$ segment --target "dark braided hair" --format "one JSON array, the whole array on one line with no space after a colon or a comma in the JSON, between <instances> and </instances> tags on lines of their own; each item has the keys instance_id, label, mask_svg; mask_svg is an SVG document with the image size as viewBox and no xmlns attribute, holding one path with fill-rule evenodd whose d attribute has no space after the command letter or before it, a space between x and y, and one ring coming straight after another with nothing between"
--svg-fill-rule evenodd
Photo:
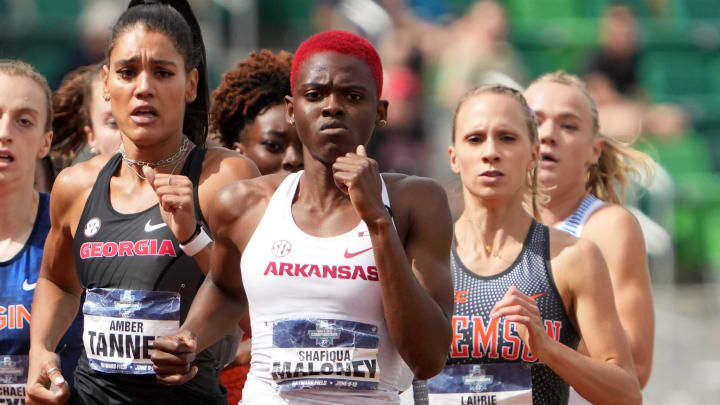
<instances>
[{"instance_id":1,"label":"dark braided hair","mask_svg":"<svg viewBox=\"0 0 720 405\"><path fill-rule=\"evenodd\" d=\"M260 53L254 51L250 53L248 58L238 63L236 68L223 74L223 79L220 85L212 94L213 103L210 112L211 129L217 133L223 146L231 148L235 142L243 142L242 136L245 128L270 107L283 103L285 95L290 95L290 73L292 62L292 54L282 51L277 54L263 48Z\"/></svg>"},{"instance_id":2,"label":"dark braided hair","mask_svg":"<svg viewBox=\"0 0 720 405\"><path fill-rule=\"evenodd\" d=\"M199 25L187 0L132 0L127 9L120 17L112 29L112 33L106 49L107 64L109 65L109 58L118 36L138 23L142 23L151 31L161 32L171 39L179 53L184 57L186 73L198 69L198 80L196 97L194 101L186 105L183 123L183 131L191 141L198 145L204 145L207 137L209 98L206 52Z\"/></svg>"}]
</instances>

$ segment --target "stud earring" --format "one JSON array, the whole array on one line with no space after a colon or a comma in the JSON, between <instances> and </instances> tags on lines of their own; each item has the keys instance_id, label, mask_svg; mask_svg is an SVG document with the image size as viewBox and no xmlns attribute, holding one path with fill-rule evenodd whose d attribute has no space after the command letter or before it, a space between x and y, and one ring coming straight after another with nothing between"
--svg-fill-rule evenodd
<instances>
[{"instance_id":1,"label":"stud earring","mask_svg":"<svg viewBox=\"0 0 720 405\"><path fill-rule=\"evenodd\" d=\"M377 126L381 128L385 127L387 125L388 121L383 119L378 121Z\"/></svg>"}]
</instances>

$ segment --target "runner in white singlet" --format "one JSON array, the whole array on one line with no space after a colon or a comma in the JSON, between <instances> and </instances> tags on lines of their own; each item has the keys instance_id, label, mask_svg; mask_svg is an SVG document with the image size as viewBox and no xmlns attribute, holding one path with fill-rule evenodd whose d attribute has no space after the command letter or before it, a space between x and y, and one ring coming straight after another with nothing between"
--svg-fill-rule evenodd
<instances>
[{"instance_id":1,"label":"runner in white singlet","mask_svg":"<svg viewBox=\"0 0 720 405\"><path fill-rule=\"evenodd\" d=\"M542 160L538 179L547 190L550 200L542 211L542 219L547 224L596 243L602 252L610 273L616 307L629 340L640 387L646 386L651 371L654 335L654 314L646 249L641 229L635 217L621 205L623 192L628 180L627 173L652 164L648 156L601 134L597 107L580 78L561 72L556 72L540 77L524 92L537 117ZM569 403L578 405L589 403L571 389ZM582 340L577 350L588 353Z\"/></svg>"},{"instance_id":2,"label":"runner in white singlet","mask_svg":"<svg viewBox=\"0 0 720 405\"><path fill-rule=\"evenodd\" d=\"M365 155L365 147L375 127L386 125L388 101L381 100L382 68L377 54L368 41L348 32L332 31L313 36L302 44L294 56L291 78L292 97L286 97L288 121L295 126L303 145L305 171L289 175L275 174L227 186L218 195L210 221L216 228L211 273L195 300L185 323L177 334L156 340L153 361L161 382L179 385L191 379L197 371L190 365L194 354L222 336L249 307L253 335L251 369L243 394L243 405L284 403L295 404L397 404L404 385L403 360L418 378L429 378L442 370L451 338L449 318L452 310L452 289L449 268L449 252L452 230L447 199L441 187L431 180L397 174L379 174L376 162Z\"/></svg>"}]
</instances>

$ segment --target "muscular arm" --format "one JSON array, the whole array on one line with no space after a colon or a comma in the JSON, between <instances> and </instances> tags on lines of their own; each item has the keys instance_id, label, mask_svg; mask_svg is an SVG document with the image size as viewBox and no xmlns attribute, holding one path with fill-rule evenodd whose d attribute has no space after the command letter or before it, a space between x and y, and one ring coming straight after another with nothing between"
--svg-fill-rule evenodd
<instances>
[{"instance_id":1,"label":"muscular arm","mask_svg":"<svg viewBox=\"0 0 720 405\"><path fill-rule=\"evenodd\" d=\"M410 205L407 243L403 246L389 217L385 220L368 225L379 275L385 316L391 337L397 349L417 378L426 379L438 373L444 366L451 337L450 318L452 314L452 284L449 269L449 256L452 233L452 224L444 191L436 183L425 179L407 178L399 181L410 183L409 190L401 195L402 201L396 202ZM423 199L411 198L422 194Z\"/></svg>"},{"instance_id":2,"label":"muscular arm","mask_svg":"<svg viewBox=\"0 0 720 405\"><path fill-rule=\"evenodd\" d=\"M206 218L211 214L209 209L203 209L203 207L211 207L220 189L227 184L238 181L258 177L260 174L256 166L250 160L234 151L231 151L224 148L213 148L208 151L208 168L203 170L198 196L199 196L201 209ZM206 248L195 256L196 261L205 274L208 274L211 267L211 258L210 249ZM214 232L213 226L208 224L212 232Z\"/></svg>"},{"instance_id":3,"label":"muscular arm","mask_svg":"<svg viewBox=\"0 0 720 405\"><path fill-rule=\"evenodd\" d=\"M554 277L564 299L571 294L575 317L588 351L588 356L583 355L549 338L543 340L541 347L533 350L541 360L572 386L581 395L593 404L636 404L642 401L627 340L615 310L612 287L603 258L598 248L591 242L580 240L575 245L565 248L552 262Z\"/></svg>"},{"instance_id":4,"label":"muscular arm","mask_svg":"<svg viewBox=\"0 0 720 405\"><path fill-rule=\"evenodd\" d=\"M619 206L612 206L603 209L591 217L583 233L583 237L596 243L607 263L619 317L628 338L640 386L644 387L647 383L651 373L654 336L654 312L651 286L644 240L639 224L631 214Z\"/></svg>"},{"instance_id":5,"label":"muscular arm","mask_svg":"<svg viewBox=\"0 0 720 405\"><path fill-rule=\"evenodd\" d=\"M60 340L73 321L79 307L82 288L76 274L73 254L72 217L78 216L78 195L82 195L82 189L73 178L87 175L76 167L62 172L56 181L51 197L50 208L51 228L45 243L42 266L34 295L31 318L29 367L28 382L28 399L32 404L36 400L57 400L61 397L46 390L49 383L44 373L58 365L54 352ZM52 376L54 380L60 375L58 370Z\"/></svg>"},{"instance_id":6,"label":"muscular arm","mask_svg":"<svg viewBox=\"0 0 720 405\"><path fill-rule=\"evenodd\" d=\"M210 253L210 272L195 297L185 321L176 334L155 339L152 359L157 378L160 383L170 385L180 385L192 379L197 372L197 367L191 365L196 353L208 347L232 330L247 312L247 300L242 282L240 266L242 239L253 233L254 226L245 222L249 217L256 218L255 227L260 219L259 209L265 210L258 193L248 193L248 186L242 182L229 184L220 190L210 209L209 225L213 229L215 240Z\"/></svg>"}]
</instances>

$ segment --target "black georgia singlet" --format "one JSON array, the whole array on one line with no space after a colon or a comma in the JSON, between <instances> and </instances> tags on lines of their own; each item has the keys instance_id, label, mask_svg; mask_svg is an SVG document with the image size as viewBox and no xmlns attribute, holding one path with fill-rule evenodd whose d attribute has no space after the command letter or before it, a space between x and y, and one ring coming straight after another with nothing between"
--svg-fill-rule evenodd
<instances>
[{"instance_id":1,"label":"black georgia singlet","mask_svg":"<svg viewBox=\"0 0 720 405\"><path fill-rule=\"evenodd\" d=\"M577 348L580 337L566 312L564 304L553 279L550 260L549 229L533 220L520 253L512 264L501 273L490 276L482 276L473 272L462 263L453 240L451 256L451 267L455 297L454 314L452 321L453 338L447 363L442 373L428 381L430 404L478 404L512 402L525 397L520 403L531 403L535 405L566 404L568 400L568 384L546 365L538 361L518 335L515 324L502 318L490 319L490 310L505 294L510 286L514 286L522 292L536 300L547 333L555 340L572 348Z\"/></svg>"},{"instance_id":2,"label":"black georgia singlet","mask_svg":"<svg viewBox=\"0 0 720 405\"><path fill-rule=\"evenodd\" d=\"M83 337L85 344L76 372L76 385L70 400L70 404L129 404L150 403L154 405L167 404L226 404L224 389L220 388L217 375L217 345L198 354L194 363L199 369L198 374L186 384L174 388L157 383L146 351L138 348L151 346L145 339L153 339L160 332L148 333L147 310L142 305L145 301L159 298L163 305L151 307L157 324L164 325L171 323L175 329L184 321L194 297L204 278L203 272L193 258L182 253L177 240L162 218L158 204L138 213L125 214L117 212L111 205L109 185L112 177L122 162L121 154L115 154L100 172L86 203L74 239L75 264L80 282L87 293L86 302L83 308L87 322ZM189 177L194 187L195 216L204 224L204 219L198 203L198 185L206 148L195 147L189 154L180 174ZM92 330L94 319L107 320L103 329ZM88 303L97 302L90 317ZM125 368L125 372L113 372L112 367ZM142 374L136 374L138 369L143 369Z\"/></svg>"}]
</instances>

